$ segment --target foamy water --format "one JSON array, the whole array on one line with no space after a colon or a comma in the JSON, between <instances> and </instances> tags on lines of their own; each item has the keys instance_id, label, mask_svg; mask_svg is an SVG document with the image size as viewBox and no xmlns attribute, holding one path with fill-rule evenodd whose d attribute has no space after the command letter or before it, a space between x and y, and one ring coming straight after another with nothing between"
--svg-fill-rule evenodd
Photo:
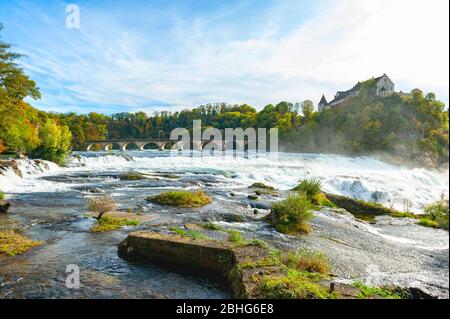
<instances>
[{"instance_id":1,"label":"foamy water","mask_svg":"<svg viewBox=\"0 0 450 319\"><path fill-rule=\"evenodd\" d=\"M424 206L439 199L442 194L448 196L449 184L448 169L444 172L422 168L410 168L388 164L369 157L359 157L353 158L334 155L324 155L280 153L275 156L248 157L228 155L220 157L212 156L192 156L188 154L172 156L167 152L147 151L128 153L133 157L116 155L105 155L101 153L81 153L72 158L68 168L59 168L48 162L49 171L26 160L20 160L20 165L24 178L17 177L10 169L0 177L0 188L7 193L37 192L46 191L63 191L76 185L39 180L37 178L43 175L52 175L64 173L74 173L84 171L116 171L120 172L135 171L143 173L163 172L185 174L209 174L220 178L225 186L231 188L245 187L255 182L262 182L283 190L287 190L295 186L300 179L313 177L321 180L324 191L367 201L377 201L387 206L392 206L403 211L407 202L411 202L411 209L416 212L421 212Z\"/></svg>"},{"instance_id":2,"label":"foamy water","mask_svg":"<svg viewBox=\"0 0 450 319\"><path fill-rule=\"evenodd\" d=\"M250 238L255 237L287 249L297 249L305 245L322 251L334 259L345 279L356 271L365 279L382 284L398 284L406 287L413 286L424 288L443 297L448 297L448 254L449 240L447 231L433 229L416 225L416 220L405 218L379 217L374 225L358 220L352 215L338 213L331 209L324 209L314 212L315 217L311 222L314 229L313 235L300 240L277 232L259 219L267 211L263 206L256 218L247 197L250 192L248 186L256 182L262 182L283 190L290 190L300 179L313 177L321 179L325 191L366 200L378 200L389 207L395 198L394 206L403 211L403 200L412 201L412 211L420 212L423 206L439 199L442 193L448 195L448 172L420 168L416 169L393 165L368 157L353 158L333 155L287 154L281 153L274 156L250 157L227 155L222 157L200 156L185 153L178 156L170 156L170 152L144 151L125 154L107 155L103 152L77 153L70 160L67 167L59 167L46 161L18 160L23 178L16 175L11 168L0 174L0 189L12 200L17 199L22 205L21 218L31 208L33 218L54 218L61 222L66 214L82 215L85 199L97 193L107 193L114 197L123 209L135 208L152 217L151 224L156 225L167 223L174 225L196 222L201 218L209 218L226 228L237 229ZM110 248L110 258L97 260L98 268L102 269L114 260L115 266L129 271L128 265L122 264L116 253L116 240L106 243L103 237L80 237L74 246L68 243L78 236L76 231L67 233L62 243L64 249L47 245L49 255L46 266L59 270L60 265L53 263L53 257L67 251L67 256L60 257L63 263L73 262L73 256L79 256L79 262L91 262L91 254L103 255L105 245ZM203 187L214 197L214 204L203 210L194 210L183 214L146 203L145 197L169 189L181 188L188 189ZM126 172L136 172L154 175L157 179L150 178L138 181L123 181L118 179L119 175ZM163 292L173 288L153 277L144 268L133 269L133 274L142 272L142 278L151 279L153 285L161 285ZM122 285L133 294L144 286L139 280L129 285L128 278ZM87 220L69 220L66 229L89 226ZM246 218L245 222L231 222L221 215L239 214ZM18 269L28 274L28 268L11 264L6 273L16 274ZM47 234L60 229L61 224L55 223ZM78 254L79 247L89 247L82 255ZM180 178L165 177L164 173L177 174ZM35 233L42 237L44 230L35 228ZM365 270L370 266L376 266L380 271ZM51 280L41 273L44 281ZM258 204L264 204L265 199L261 198ZM433 267L421 267L422 263ZM235 196L228 196L232 190Z\"/></svg>"}]
</instances>

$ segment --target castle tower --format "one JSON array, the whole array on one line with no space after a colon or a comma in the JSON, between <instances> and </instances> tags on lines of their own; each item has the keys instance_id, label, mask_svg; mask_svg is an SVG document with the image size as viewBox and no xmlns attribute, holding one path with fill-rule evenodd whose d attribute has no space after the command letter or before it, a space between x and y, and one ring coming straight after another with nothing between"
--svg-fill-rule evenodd
<instances>
[{"instance_id":1,"label":"castle tower","mask_svg":"<svg viewBox=\"0 0 450 319\"><path fill-rule=\"evenodd\" d=\"M328 107L328 103L324 95L322 95L322 97L318 105L318 110L319 112L326 109Z\"/></svg>"}]
</instances>

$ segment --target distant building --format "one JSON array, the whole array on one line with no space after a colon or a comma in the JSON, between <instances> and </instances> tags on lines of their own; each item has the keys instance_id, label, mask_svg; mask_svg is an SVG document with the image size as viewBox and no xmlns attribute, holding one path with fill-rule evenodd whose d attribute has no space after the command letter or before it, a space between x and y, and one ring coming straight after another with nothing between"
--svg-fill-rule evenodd
<instances>
[{"instance_id":1,"label":"distant building","mask_svg":"<svg viewBox=\"0 0 450 319\"><path fill-rule=\"evenodd\" d=\"M318 108L319 112L325 109L328 105L328 103L324 95L322 95L322 97L318 105Z\"/></svg>"},{"instance_id":2,"label":"distant building","mask_svg":"<svg viewBox=\"0 0 450 319\"><path fill-rule=\"evenodd\" d=\"M348 98L358 96L358 95L363 84L368 84L373 89L369 92L373 95L379 97L386 97L392 95L395 91L395 85L393 81L384 73L382 76L375 78L362 82L358 82L354 87L349 90L345 91L338 91L332 100L328 103L324 95L322 97L318 105L318 110L321 111L338 105L345 101Z\"/></svg>"}]
</instances>

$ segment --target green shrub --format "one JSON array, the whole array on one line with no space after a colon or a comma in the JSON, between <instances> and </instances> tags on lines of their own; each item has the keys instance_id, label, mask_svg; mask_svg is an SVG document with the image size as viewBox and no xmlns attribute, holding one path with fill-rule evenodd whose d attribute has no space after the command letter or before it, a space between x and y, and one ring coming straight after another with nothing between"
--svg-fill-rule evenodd
<instances>
[{"instance_id":1,"label":"green shrub","mask_svg":"<svg viewBox=\"0 0 450 319\"><path fill-rule=\"evenodd\" d=\"M199 207L204 206L211 203L212 199L202 191L197 191L193 192L187 191L168 191L155 196L148 197L147 199L148 201L163 205L174 206L186 208L193 207Z\"/></svg>"},{"instance_id":2,"label":"green shrub","mask_svg":"<svg viewBox=\"0 0 450 319\"><path fill-rule=\"evenodd\" d=\"M1 190L0 192L0 201L3 200L4 200L4 194Z\"/></svg>"},{"instance_id":3,"label":"green shrub","mask_svg":"<svg viewBox=\"0 0 450 319\"><path fill-rule=\"evenodd\" d=\"M98 221L102 218L104 214L114 211L116 209L117 205L116 203L111 196L107 195L103 195L105 196L101 196L88 199L88 208L90 211L98 214L97 219Z\"/></svg>"},{"instance_id":4,"label":"green shrub","mask_svg":"<svg viewBox=\"0 0 450 319\"><path fill-rule=\"evenodd\" d=\"M438 201L430 205L429 205L425 208L425 212L427 213L429 218L433 221L435 221L438 227L441 228L448 230L449 228L449 200L443 197Z\"/></svg>"},{"instance_id":5,"label":"green shrub","mask_svg":"<svg viewBox=\"0 0 450 319\"><path fill-rule=\"evenodd\" d=\"M313 216L311 212L312 205L311 203L305 194L290 194L286 200L276 202L273 206L270 214L264 219L270 223L280 232L290 234L308 234L311 230L308 222Z\"/></svg>"},{"instance_id":6,"label":"green shrub","mask_svg":"<svg viewBox=\"0 0 450 319\"><path fill-rule=\"evenodd\" d=\"M312 178L310 179L305 179L300 182L297 186L293 188L293 191L300 192L304 193L308 198L311 202L312 201L314 197L321 193L321 189L322 185L320 181L320 180Z\"/></svg>"}]
</instances>

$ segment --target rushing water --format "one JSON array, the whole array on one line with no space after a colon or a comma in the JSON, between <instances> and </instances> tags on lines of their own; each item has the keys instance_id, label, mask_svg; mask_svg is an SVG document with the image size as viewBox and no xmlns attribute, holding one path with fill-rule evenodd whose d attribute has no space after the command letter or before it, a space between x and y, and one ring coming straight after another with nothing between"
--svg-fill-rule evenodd
<instances>
[{"instance_id":1,"label":"rushing water","mask_svg":"<svg viewBox=\"0 0 450 319\"><path fill-rule=\"evenodd\" d=\"M37 165L30 161L21 160L20 167L24 178L19 178L11 169L0 176L0 187L14 204L10 214L0 217L0 227L15 227L21 229L24 234L45 244L21 256L0 259L0 298L36 297L133 298L226 298L230 295L221 287L211 281L173 272L151 265L134 264L117 257L117 245L131 229L101 234L89 232L93 220L83 217L86 199L101 193L111 194L119 203L122 210L134 209L151 218L138 228L162 229L175 225L208 220L216 222L227 228L239 229L248 237L258 237L277 247L293 249L304 247L321 250L329 256L338 279L344 281L359 278L374 284L396 284L404 286L415 286L442 297L448 297L448 232L419 226L409 219L378 218L374 225L357 220L352 216L325 209L317 212L312 222L313 235L297 238L280 234L260 220L274 199L269 197L254 201L248 199L248 186L255 182L263 182L283 190L291 189L301 178L314 177L321 179L325 191L366 200L376 200L384 204L402 209L410 201L413 211L420 212L423 206L440 198L441 194L448 195L448 173L424 169L394 166L368 157L351 158L342 156L280 153L275 156L245 156L201 157L197 154L185 154L171 157L169 152L145 151L130 152L125 156L100 153L78 153L71 160L69 167ZM204 188L214 199L213 204L199 209L176 209L157 206L146 202L145 197L170 189L191 189ZM65 287L66 268L67 264L78 264L81 270L81 289L71 291ZM148 179L136 181L121 181L118 176L130 171L148 174ZM234 222L236 214L241 217L242 222Z\"/></svg>"}]
</instances>

